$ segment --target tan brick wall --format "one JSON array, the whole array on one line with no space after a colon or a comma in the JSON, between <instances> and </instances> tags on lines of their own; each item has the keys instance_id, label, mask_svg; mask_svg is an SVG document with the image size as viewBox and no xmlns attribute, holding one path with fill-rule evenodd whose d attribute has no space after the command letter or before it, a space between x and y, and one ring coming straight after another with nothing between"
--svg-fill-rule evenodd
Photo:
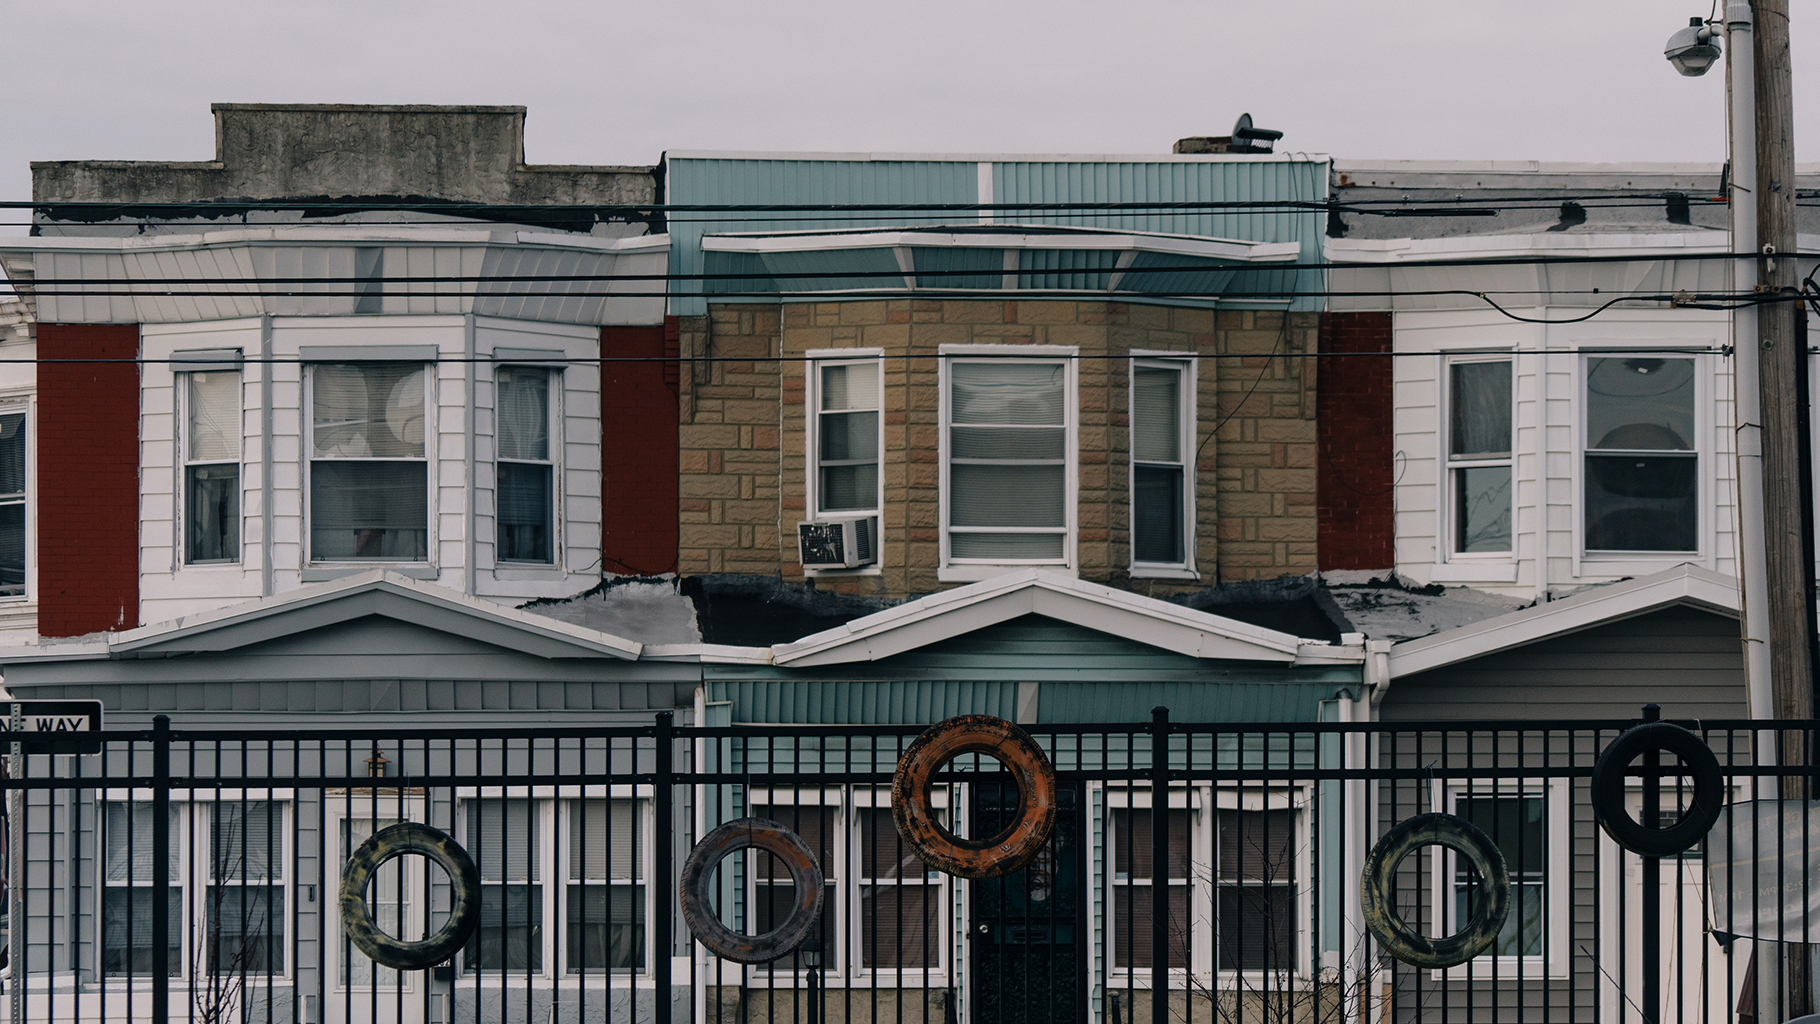
<instances>
[{"instance_id":1,"label":"tan brick wall","mask_svg":"<svg viewBox=\"0 0 1820 1024\"><path fill-rule=\"evenodd\" d=\"M1078 558L1081 577L1159 595L1229 580L1311 572L1316 562L1314 360L1293 357L1316 350L1317 315L1205 310L1104 302L929 300L909 299L713 308L708 316L683 320L682 354L713 359L685 372L681 408L681 573L738 572L803 579L796 557L795 524L806 517L805 365L798 357L816 348L884 349L882 573L874 576L820 576L823 588L892 596L927 593L948 585L938 582L939 346L954 344L1076 345L1084 359L1079 362ZM1136 350L1239 355L1199 361L1196 557L1199 581L1129 580L1127 353Z\"/></svg>"}]
</instances>

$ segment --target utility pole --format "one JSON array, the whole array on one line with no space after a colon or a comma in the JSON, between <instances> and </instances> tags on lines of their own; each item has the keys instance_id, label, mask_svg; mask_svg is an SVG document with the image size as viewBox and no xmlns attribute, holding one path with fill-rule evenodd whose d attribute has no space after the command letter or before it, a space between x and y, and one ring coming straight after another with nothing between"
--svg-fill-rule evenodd
<instances>
[{"instance_id":1,"label":"utility pole","mask_svg":"<svg viewBox=\"0 0 1820 1024\"><path fill-rule=\"evenodd\" d=\"M1786 720L1813 718L1813 684L1810 638L1816 621L1809 597L1813 568L1810 541L1805 532L1801 430L1803 425L1796 395L1808 361L1797 334L1796 317L1805 314L1797 299L1796 189L1794 159L1789 0L1751 0L1754 79L1755 189L1758 249L1757 292L1783 301L1766 301L1758 310L1759 385L1763 471L1763 521L1768 589L1768 640L1773 717ZM1808 947L1796 944L1783 948L1788 1016L1810 1014L1815 1010ZM1775 752L1780 765L1797 768L1809 762L1804 732L1782 732ZM1805 780L1785 779L1778 795L1784 798L1807 799Z\"/></svg>"}]
</instances>

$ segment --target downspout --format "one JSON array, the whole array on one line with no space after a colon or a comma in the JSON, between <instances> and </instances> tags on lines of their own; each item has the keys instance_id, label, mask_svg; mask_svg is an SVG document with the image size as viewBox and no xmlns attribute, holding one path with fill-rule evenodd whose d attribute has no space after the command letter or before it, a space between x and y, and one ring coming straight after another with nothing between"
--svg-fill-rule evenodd
<instances>
[{"instance_id":1,"label":"downspout","mask_svg":"<svg viewBox=\"0 0 1820 1024\"><path fill-rule=\"evenodd\" d=\"M1365 646L1364 679L1368 694L1367 698L1359 702L1363 715L1352 720L1359 721L1376 721L1375 711L1381 704L1391 685L1391 675L1389 665L1389 654L1394 642L1387 640L1368 640Z\"/></svg>"},{"instance_id":2,"label":"downspout","mask_svg":"<svg viewBox=\"0 0 1820 1024\"><path fill-rule=\"evenodd\" d=\"M269 313L261 316L260 326L261 390L261 596L272 596L275 592L273 525L273 467L274 389L272 377L275 365L272 361L272 317Z\"/></svg>"},{"instance_id":3,"label":"downspout","mask_svg":"<svg viewBox=\"0 0 1820 1024\"><path fill-rule=\"evenodd\" d=\"M467 468L464 535L465 591L468 596L477 596L476 539L477 515L475 505L478 496L476 437L477 397L476 316L470 312L464 316L465 396L465 448L464 457Z\"/></svg>"}]
</instances>

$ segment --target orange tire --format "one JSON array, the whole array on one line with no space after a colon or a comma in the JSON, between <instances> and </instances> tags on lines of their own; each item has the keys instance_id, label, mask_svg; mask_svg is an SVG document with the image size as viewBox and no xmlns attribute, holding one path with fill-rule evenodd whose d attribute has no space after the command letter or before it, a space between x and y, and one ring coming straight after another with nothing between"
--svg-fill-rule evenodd
<instances>
[{"instance_id":1,"label":"orange tire","mask_svg":"<svg viewBox=\"0 0 1820 1024\"><path fill-rule=\"evenodd\" d=\"M906 749L895 771L892 792L892 812L900 835L925 864L957 877L980 880L1012 873L1030 862L1050 838L1056 812L1056 787L1053 767L1040 747L1017 725L993 716L969 715L947 719L924 732ZM1019 789L1021 813L1004 831L987 839L961 839L942 826L932 808L929 794L931 781L943 765L966 753L986 754L1002 762Z\"/></svg>"}]
</instances>

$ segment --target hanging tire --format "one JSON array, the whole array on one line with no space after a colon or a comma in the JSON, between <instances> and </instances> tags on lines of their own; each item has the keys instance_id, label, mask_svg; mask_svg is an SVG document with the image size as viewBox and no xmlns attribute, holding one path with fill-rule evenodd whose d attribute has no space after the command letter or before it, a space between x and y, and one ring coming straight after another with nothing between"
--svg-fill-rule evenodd
<instances>
[{"instance_id":1,"label":"hanging tire","mask_svg":"<svg viewBox=\"0 0 1820 1024\"><path fill-rule=\"evenodd\" d=\"M1371 848L1360 880L1360 898L1367 926L1384 950L1403 962L1426 968L1447 968L1466 963L1492 946L1510 911L1511 889L1506 864L1500 851L1483 832L1466 820L1453 814L1429 813L1407 819L1391 829ZM1476 911L1458 932L1440 939L1424 935L1401 920L1395 909L1395 872L1403 857L1423 846L1445 846L1468 858L1478 876Z\"/></svg>"},{"instance_id":2,"label":"hanging tire","mask_svg":"<svg viewBox=\"0 0 1820 1024\"><path fill-rule=\"evenodd\" d=\"M478 923L480 908L480 879L475 865L464 849L449 835L424 823L404 822L381 829L357 848L346 865L339 896L344 932L357 948L376 963L402 970L424 970L448 960L467 943ZM436 933L416 942L401 940L377 929L366 901L367 889L376 871L386 861L408 854L418 854L440 865L451 882L451 906L448 920Z\"/></svg>"},{"instance_id":3,"label":"hanging tire","mask_svg":"<svg viewBox=\"0 0 1820 1024\"><path fill-rule=\"evenodd\" d=\"M892 788L892 815L904 841L926 865L963 879L983 879L1004 876L1028 864L1049 840L1057 813L1054 770L1041 748L1017 725L993 716L969 715L947 719L924 732L906 749L895 771ZM1018 817L996 836L983 839L960 839L940 824L929 799L930 781L942 765L967 752L986 754L998 759L1015 780L1020 796Z\"/></svg>"},{"instance_id":4,"label":"hanging tire","mask_svg":"<svg viewBox=\"0 0 1820 1024\"><path fill-rule=\"evenodd\" d=\"M771 962L791 953L811 935L819 922L824 893L824 878L812 852L798 834L768 819L749 817L728 822L712 830L697 843L684 862L679 879L679 900L683 918L694 938L714 954L726 960L747 964ZM795 894L789 915L775 929L757 936L742 935L723 924L713 911L708 887L716 867L727 855L746 848L762 849L776 855L787 868Z\"/></svg>"},{"instance_id":5,"label":"hanging tire","mask_svg":"<svg viewBox=\"0 0 1820 1024\"><path fill-rule=\"evenodd\" d=\"M1624 731L1601 752L1593 768L1590 797L1596 820L1604 832L1622 848L1644 856L1672 857L1698 844L1717 821L1725 801L1721 767L1711 749L1699 736L1675 724L1659 721L1646 723ZM1624 808L1625 776L1630 762L1648 750L1667 750L1679 756L1694 784L1693 802L1677 823L1666 828L1649 827L1632 819Z\"/></svg>"}]
</instances>

